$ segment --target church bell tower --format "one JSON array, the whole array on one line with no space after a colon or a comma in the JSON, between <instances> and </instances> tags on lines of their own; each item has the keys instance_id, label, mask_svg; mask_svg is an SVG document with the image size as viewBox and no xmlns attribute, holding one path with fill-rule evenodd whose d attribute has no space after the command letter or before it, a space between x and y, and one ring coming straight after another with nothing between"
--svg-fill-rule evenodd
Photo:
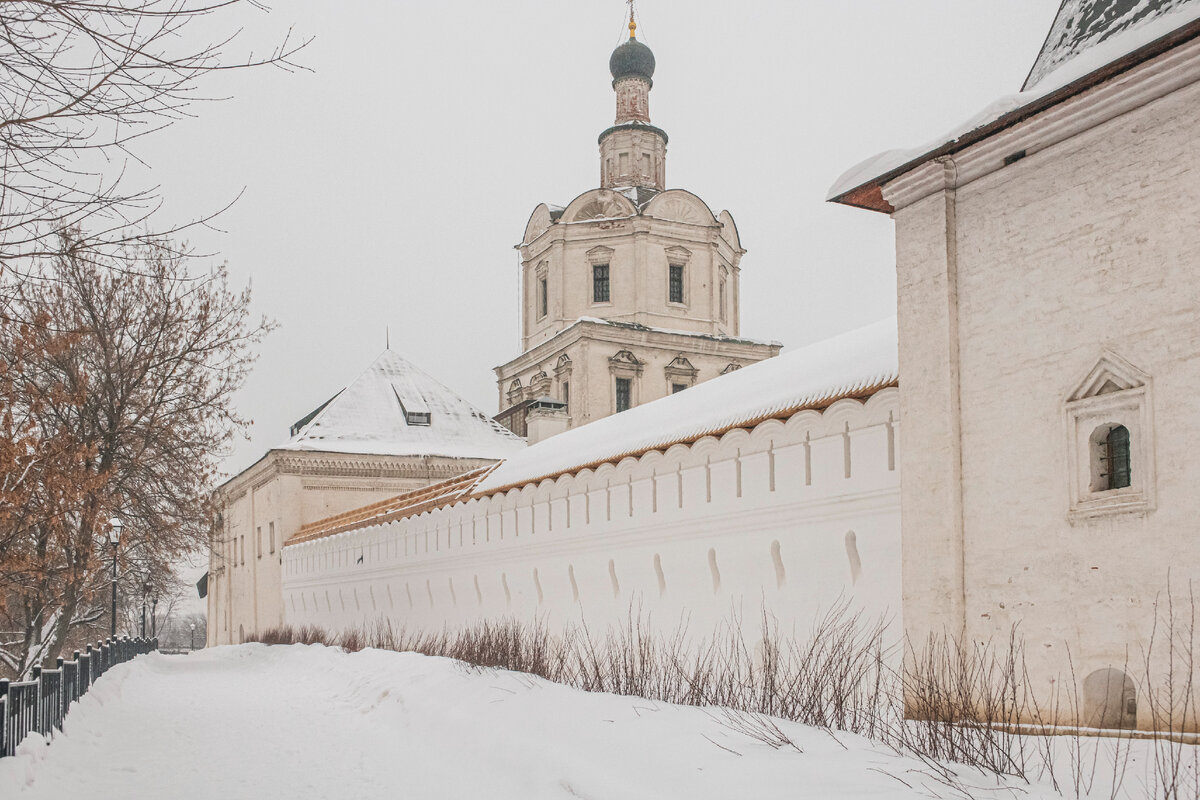
<instances>
[{"instance_id":1,"label":"church bell tower","mask_svg":"<svg viewBox=\"0 0 1200 800\"><path fill-rule=\"evenodd\" d=\"M740 336L740 261L745 254L731 213L715 212L694 192L666 186L667 133L651 124L649 100L656 63L651 49L637 39L637 25L630 2L629 35L611 54L609 63L616 108L614 124L599 135L600 183L563 206L539 204L531 215L518 248L521 307L520 355L495 368L500 412L495 419L531 442L658 399L779 353L780 343L746 339Z\"/></svg>"},{"instance_id":2,"label":"church bell tower","mask_svg":"<svg viewBox=\"0 0 1200 800\"><path fill-rule=\"evenodd\" d=\"M613 51L609 63L616 99L616 114L614 125L603 132L599 138L601 161L601 187L608 189L620 187L640 187L662 191L665 187L665 160L668 137L663 130L650 124L649 95L653 85L655 59L651 49L636 39L636 21L631 17L629 24L630 38Z\"/></svg>"}]
</instances>

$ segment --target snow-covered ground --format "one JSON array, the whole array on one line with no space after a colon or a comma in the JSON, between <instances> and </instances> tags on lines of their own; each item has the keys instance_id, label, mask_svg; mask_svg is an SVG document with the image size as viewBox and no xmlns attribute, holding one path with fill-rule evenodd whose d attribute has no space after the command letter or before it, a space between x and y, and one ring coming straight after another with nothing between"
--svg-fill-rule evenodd
<instances>
[{"instance_id":1,"label":"snow-covered ground","mask_svg":"<svg viewBox=\"0 0 1200 800\"><path fill-rule=\"evenodd\" d=\"M49 746L37 736L26 740L16 757L0 760L0 797L257 798L394 798L491 800L677 798L690 800L752 798L898 798L963 797L927 766L855 737L779 722L796 746L777 749L730 729L713 710L671 706L635 698L589 694L514 673L474 670L448 660L380 651L351 654L319 646L240 645L179 656L148 655L113 669L70 711L64 730ZM1054 797L1048 790L1012 783L1013 791L963 770L972 797Z\"/></svg>"}]
</instances>

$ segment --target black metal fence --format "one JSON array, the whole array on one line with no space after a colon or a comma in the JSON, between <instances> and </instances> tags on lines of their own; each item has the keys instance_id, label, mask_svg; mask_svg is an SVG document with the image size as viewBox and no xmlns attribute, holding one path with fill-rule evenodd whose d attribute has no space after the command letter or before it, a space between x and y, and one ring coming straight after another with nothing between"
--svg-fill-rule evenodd
<instances>
[{"instance_id":1,"label":"black metal fence","mask_svg":"<svg viewBox=\"0 0 1200 800\"><path fill-rule=\"evenodd\" d=\"M48 735L53 729L61 729L64 718L73 702L88 691L92 684L111 667L158 649L158 639L109 639L95 645L88 644L85 652L75 651L70 662L58 657L55 669L33 668L31 681L16 682L0 679L0 757L13 755L18 745L30 731Z\"/></svg>"}]
</instances>

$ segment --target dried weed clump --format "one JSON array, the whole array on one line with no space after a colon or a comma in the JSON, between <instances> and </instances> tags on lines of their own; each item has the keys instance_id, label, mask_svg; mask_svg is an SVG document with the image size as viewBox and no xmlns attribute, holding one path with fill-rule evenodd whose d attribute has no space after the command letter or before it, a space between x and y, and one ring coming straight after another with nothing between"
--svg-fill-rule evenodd
<instances>
[{"instance_id":1,"label":"dried weed clump","mask_svg":"<svg viewBox=\"0 0 1200 800\"><path fill-rule=\"evenodd\" d=\"M586 691L635 696L669 703L714 708L713 715L727 728L771 747L800 749L777 720L861 735L921 760L949 786L959 786L948 762L1029 781L1046 780L1067 797L1122 796L1136 733L1108 730L1102 738L1080 727L1085 711L1068 653L1067 675L1050 696L1033 692L1022 639L1014 627L1002 642L964 643L951 635L934 635L918 645L889 646L888 619L866 617L843 599L819 616L806 636L783 631L768 613L748 627L734 614L708 638L691 637L685 620L665 634L638 607L631 607L624 622L597 635L584 624L552 630L544 620L488 619L458 630L412 630L386 622L332 634L313 626L271 628L250 639L268 644L319 643L355 652L366 647L455 659L477 669L495 668L523 672ZM1147 745L1151 771L1144 781L1150 798L1200 797L1200 750L1188 735L1200 721L1194 685L1195 603L1181 613L1168 595L1155 610L1156 628L1134 679L1158 736Z\"/></svg>"}]
</instances>

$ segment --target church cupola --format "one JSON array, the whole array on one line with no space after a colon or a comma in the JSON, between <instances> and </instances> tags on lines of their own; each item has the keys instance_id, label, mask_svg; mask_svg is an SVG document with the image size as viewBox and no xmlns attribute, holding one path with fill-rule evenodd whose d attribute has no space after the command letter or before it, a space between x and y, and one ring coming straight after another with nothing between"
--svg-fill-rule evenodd
<instances>
[{"instance_id":1,"label":"church cupola","mask_svg":"<svg viewBox=\"0 0 1200 800\"><path fill-rule=\"evenodd\" d=\"M614 50L609 63L616 99L616 116L614 125L599 136L601 159L601 188L641 187L662 191L665 185L665 154L668 137L664 131L650 124L649 98L655 66L655 59L651 49L636 39L636 22L631 11L629 26L629 39Z\"/></svg>"}]
</instances>

